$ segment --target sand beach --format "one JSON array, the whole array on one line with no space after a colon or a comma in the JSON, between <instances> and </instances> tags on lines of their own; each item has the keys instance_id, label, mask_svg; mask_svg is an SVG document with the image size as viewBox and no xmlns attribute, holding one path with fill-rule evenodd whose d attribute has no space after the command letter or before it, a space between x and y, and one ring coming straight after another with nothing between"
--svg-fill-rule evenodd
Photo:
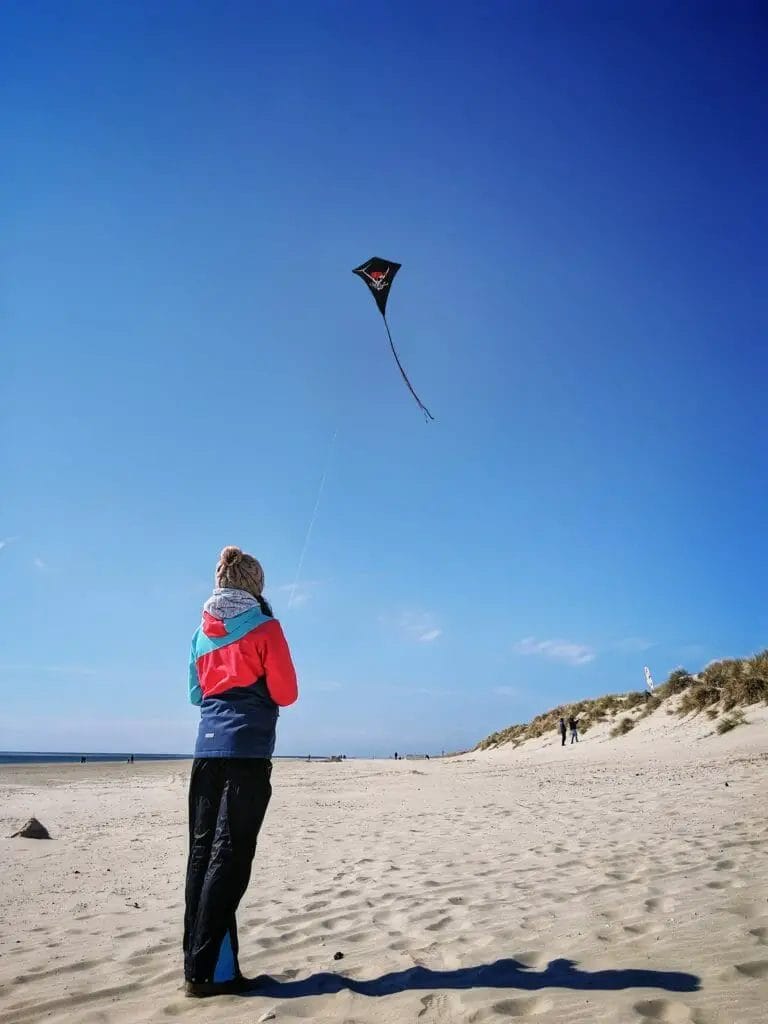
<instances>
[{"instance_id":1,"label":"sand beach","mask_svg":"<svg viewBox=\"0 0 768 1024\"><path fill-rule=\"evenodd\" d=\"M642 1024L655 1021L701 1024L761 1024L768 1002L768 724L764 707L747 710L748 725L718 737L704 720L653 716L619 741L598 730L563 750L554 734L515 751L509 746L446 760L324 763L277 762L274 795L239 918L243 970L272 977L257 995L194 1001L183 996L180 953L188 762L25 766L0 768L3 838L34 813L51 832L51 841L1 839L0 1016L5 1023L135 1024L179 1019L227 1024L313 1021L337 1024L531 1021L556 1024Z\"/></svg>"}]
</instances>

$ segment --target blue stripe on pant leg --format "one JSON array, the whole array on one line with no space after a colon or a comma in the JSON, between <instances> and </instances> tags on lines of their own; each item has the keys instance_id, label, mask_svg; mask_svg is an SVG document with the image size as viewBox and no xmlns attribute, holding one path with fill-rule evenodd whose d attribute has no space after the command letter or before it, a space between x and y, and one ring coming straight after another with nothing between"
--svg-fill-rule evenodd
<instances>
[{"instance_id":1,"label":"blue stripe on pant leg","mask_svg":"<svg viewBox=\"0 0 768 1024\"><path fill-rule=\"evenodd\" d=\"M220 947L218 957L213 975L213 982L224 982L233 980L238 974L235 955L228 930L225 934Z\"/></svg>"}]
</instances>

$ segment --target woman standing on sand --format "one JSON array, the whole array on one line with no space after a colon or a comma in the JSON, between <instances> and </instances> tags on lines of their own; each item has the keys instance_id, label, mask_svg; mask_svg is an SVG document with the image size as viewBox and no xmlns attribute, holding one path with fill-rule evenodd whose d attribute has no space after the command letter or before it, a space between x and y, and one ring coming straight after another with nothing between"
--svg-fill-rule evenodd
<instances>
[{"instance_id":1,"label":"woman standing on sand","mask_svg":"<svg viewBox=\"0 0 768 1024\"><path fill-rule=\"evenodd\" d=\"M235 547L225 547L216 568L216 588L204 607L201 624L193 636L189 676L189 700L202 708L189 790L189 853L185 892L184 953L185 993L194 997L241 991L249 986L239 971L236 911L248 885L257 839L271 795L271 764L279 707L293 704L298 697L296 675L284 633L262 594L265 576L259 561Z\"/></svg>"}]
</instances>

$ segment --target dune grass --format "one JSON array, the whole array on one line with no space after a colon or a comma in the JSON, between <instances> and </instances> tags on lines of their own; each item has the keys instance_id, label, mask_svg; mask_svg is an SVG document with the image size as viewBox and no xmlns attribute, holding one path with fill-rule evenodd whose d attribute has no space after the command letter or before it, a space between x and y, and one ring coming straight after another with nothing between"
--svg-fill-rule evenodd
<instances>
[{"instance_id":1,"label":"dune grass","mask_svg":"<svg viewBox=\"0 0 768 1024\"><path fill-rule=\"evenodd\" d=\"M686 714L699 712L714 705L721 705L725 712L760 702L768 702L768 650L750 658L724 660L710 664L697 676L683 694L680 705L680 714Z\"/></svg>"},{"instance_id":2,"label":"dune grass","mask_svg":"<svg viewBox=\"0 0 768 1024\"><path fill-rule=\"evenodd\" d=\"M476 750L483 750L511 743L516 747L527 741L558 731L560 718L575 716L578 720L580 733L586 733L594 725L616 720L616 715L642 707L637 717L624 717L614 725L610 732L612 739L627 735L638 721L652 714L664 705L667 715L682 715L705 713L714 720L722 712L726 713L761 702L768 704L768 649L749 658L727 659L712 663L695 675L682 668L676 669L650 696L640 690L622 694L612 694L562 705L536 716L528 723L513 724L488 736L477 745ZM745 722L742 711L721 719L716 730L722 734Z\"/></svg>"},{"instance_id":3,"label":"dune grass","mask_svg":"<svg viewBox=\"0 0 768 1024\"><path fill-rule=\"evenodd\" d=\"M744 712L737 708L732 714L721 719L717 726L717 733L721 735L726 733L739 726L747 724Z\"/></svg>"},{"instance_id":4,"label":"dune grass","mask_svg":"<svg viewBox=\"0 0 768 1024\"><path fill-rule=\"evenodd\" d=\"M627 717L622 717L615 727L610 732L611 738L617 738L626 734L633 729L636 723L634 719Z\"/></svg>"}]
</instances>

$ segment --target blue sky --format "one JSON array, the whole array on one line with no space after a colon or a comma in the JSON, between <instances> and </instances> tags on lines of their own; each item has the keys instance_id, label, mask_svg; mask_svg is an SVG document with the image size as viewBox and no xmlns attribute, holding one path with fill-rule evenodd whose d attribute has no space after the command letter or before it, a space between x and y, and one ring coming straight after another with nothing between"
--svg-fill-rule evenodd
<instances>
[{"instance_id":1,"label":"blue sky","mask_svg":"<svg viewBox=\"0 0 768 1024\"><path fill-rule=\"evenodd\" d=\"M259 556L301 673L302 700L281 718L279 752L366 753L462 747L559 701L641 686L644 662L661 678L679 663L695 669L716 656L747 654L768 644L766 317L766 17L759 3L615 4L100 3L15 1L0 11L3 136L2 328L4 340L0 584L4 590L0 748L184 751L191 749L196 712L186 706L186 654L221 546L234 542ZM372 298L350 269L373 254L403 262L387 311L403 363L437 422L426 425L396 372ZM325 464L328 474L293 608L288 595Z\"/></svg>"}]
</instances>

